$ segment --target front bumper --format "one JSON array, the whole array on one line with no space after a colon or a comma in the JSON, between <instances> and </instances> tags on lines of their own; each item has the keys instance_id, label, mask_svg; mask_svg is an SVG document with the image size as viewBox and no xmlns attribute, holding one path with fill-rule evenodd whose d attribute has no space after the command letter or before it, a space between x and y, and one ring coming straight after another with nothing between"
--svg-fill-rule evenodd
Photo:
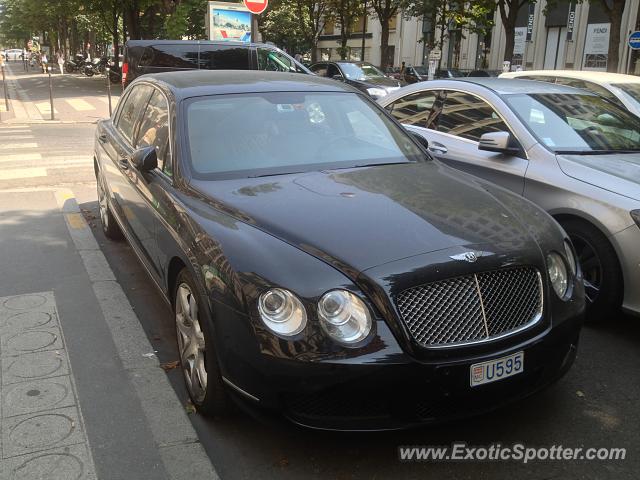
<instances>
[{"instance_id":1,"label":"front bumper","mask_svg":"<svg viewBox=\"0 0 640 480\"><path fill-rule=\"evenodd\" d=\"M624 282L624 294L623 309L627 312L636 315L640 315L640 228L634 224L611 237L617 250L623 274Z\"/></svg>"},{"instance_id":2,"label":"front bumper","mask_svg":"<svg viewBox=\"0 0 640 480\"><path fill-rule=\"evenodd\" d=\"M578 316L536 336L505 348L452 360L443 359L423 364L407 356L394 357L393 361L369 358L365 361L352 359L343 363L329 362L300 362L272 357L262 357L261 371L268 372L265 376L252 375L254 381L246 391L257 395L253 399L230 388L243 401L307 427L334 430L378 430L399 429L475 415L492 410L532 394L555 381L569 369L575 359L582 317ZM524 372L496 382L471 388L469 384L469 371L472 364L508 355L520 351L524 351Z\"/></svg>"}]
</instances>

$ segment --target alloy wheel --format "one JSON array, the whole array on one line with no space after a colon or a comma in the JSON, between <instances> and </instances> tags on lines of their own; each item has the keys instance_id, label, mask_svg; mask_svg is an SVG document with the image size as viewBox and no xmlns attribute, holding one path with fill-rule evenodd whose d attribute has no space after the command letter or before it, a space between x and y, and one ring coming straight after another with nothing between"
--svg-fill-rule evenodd
<instances>
[{"instance_id":1,"label":"alloy wheel","mask_svg":"<svg viewBox=\"0 0 640 480\"><path fill-rule=\"evenodd\" d=\"M583 279L586 299L589 304L593 304L597 299L602 287L603 275L601 262L597 252L593 245L587 240L581 237L575 236L571 237L583 275Z\"/></svg>"},{"instance_id":2,"label":"alloy wheel","mask_svg":"<svg viewBox=\"0 0 640 480\"><path fill-rule=\"evenodd\" d=\"M185 283L181 283L177 290L175 310L176 314L176 324L178 345L182 370L184 375L187 387L194 402L200 404L205 399L207 384L207 375L205 358L205 339L199 322L197 300L190 287Z\"/></svg>"},{"instance_id":3,"label":"alloy wheel","mask_svg":"<svg viewBox=\"0 0 640 480\"><path fill-rule=\"evenodd\" d=\"M99 177L97 183L97 190L99 205L99 213L102 226L105 231L109 228L109 221L108 208L107 197L106 192L104 187L104 183L101 177Z\"/></svg>"}]
</instances>

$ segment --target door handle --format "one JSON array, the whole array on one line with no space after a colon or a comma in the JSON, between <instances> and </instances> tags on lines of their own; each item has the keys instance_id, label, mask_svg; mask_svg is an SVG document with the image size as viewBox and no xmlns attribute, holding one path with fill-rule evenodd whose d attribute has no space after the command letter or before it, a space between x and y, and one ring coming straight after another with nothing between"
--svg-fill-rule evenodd
<instances>
[{"instance_id":1,"label":"door handle","mask_svg":"<svg viewBox=\"0 0 640 480\"><path fill-rule=\"evenodd\" d=\"M124 170L130 169L129 168L129 162L127 158L123 158L119 160L119 166Z\"/></svg>"},{"instance_id":2,"label":"door handle","mask_svg":"<svg viewBox=\"0 0 640 480\"><path fill-rule=\"evenodd\" d=\"M429 144L429 151L435 154L445 154L449 151L448 150L445 146L437 142L433 142Z\"/></svg>"},{"instance_id":3,"label":"door handle","mask_svg":"<svg viewBox=\"0 0 640 480\"><path fill-rule=\"evenodd\" d=\"M98 136L98 140L102 143L106 143L107 142L107 138L106 134L102 134Z\"/></svg>"}]
</instances>

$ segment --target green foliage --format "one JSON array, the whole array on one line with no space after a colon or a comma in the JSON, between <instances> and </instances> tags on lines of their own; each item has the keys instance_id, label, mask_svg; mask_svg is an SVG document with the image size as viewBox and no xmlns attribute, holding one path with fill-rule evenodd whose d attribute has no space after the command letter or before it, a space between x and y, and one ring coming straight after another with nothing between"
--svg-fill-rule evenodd
<instances>
[{"instance_id":1,"label":"green foliage","mask_svg":"<svg viewBox=\"0 0 640 480\"><path fill-rule=\"evenodd\" d=\"M167 16L164 25L164 29L167 37L178 39L182 38L197 39L204 38L206 33L205 24L205 19L207 4L207 0L183 0L176 8L174 13Z\"/></svg>"},{"instance_id":2,"label":"green foliage","mask_svg":"<svg viewBox=\"0 0 640 480\"><path fill-rule=\"evenodd\" d=\"M291 1L278 1L271 3L269 9L260 21L260 29L264 41L269 41L283 48L292 54L299 53L303 54L309 51L313 44L305 33L304 26L309 24L310 20L307 11L298 9L296 3Z\"/></svg>"}]
</instances>

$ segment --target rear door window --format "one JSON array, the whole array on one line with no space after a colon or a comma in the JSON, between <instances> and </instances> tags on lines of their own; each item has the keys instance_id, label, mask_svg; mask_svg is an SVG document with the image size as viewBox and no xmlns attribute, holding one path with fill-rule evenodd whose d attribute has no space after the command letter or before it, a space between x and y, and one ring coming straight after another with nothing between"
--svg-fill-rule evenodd
<instances>
[{"instance_id":1,"label":"rear door window","mask_svg":"<svg viewBox=\"0 0 640 480\"><path fill-rule=\"evenodd\" d=\"M268 48L260 47L256 48L257 54L257 60L258 70L289 72L298 72L305 73L300 69L298 68L292 58L280 51Z\"/></svg>"},{"instance_id":2,"label":"rear door window","mask_svg":"<svg viewBox=\"0 0 640 480\"><path fill-rule=\"evenodd\" d=\"M200 50L199 67L202 69L216 70L220 69L241 70L247 70L250 68L249 61L249 48L223 45L200 45Z\"/></svg>"},{"instance_id":3,"label":"rear door window","mask_svg":"<svg viewBox=\"0 0 640 480\"><path fill-rule=\"evenodd\" d=\"M136 128L140 114L146 107L147 102L152 92L152 87L145 84L135 85L125 100L121 108L115 125L117 129L126 139L131 144L133 144Z\"/></svg>"},{"instance_id":4,"label":"rear door window","mask_svg":"<svg viewBox=\"0 0 640 480\"><path fill-rule=\"evenodd\" d=\"M191 45L171 44L159 44L147 47L140 61L139 66L146 67L181 69L198 69L198 44Z\"/></svg>"}]
</instances>

